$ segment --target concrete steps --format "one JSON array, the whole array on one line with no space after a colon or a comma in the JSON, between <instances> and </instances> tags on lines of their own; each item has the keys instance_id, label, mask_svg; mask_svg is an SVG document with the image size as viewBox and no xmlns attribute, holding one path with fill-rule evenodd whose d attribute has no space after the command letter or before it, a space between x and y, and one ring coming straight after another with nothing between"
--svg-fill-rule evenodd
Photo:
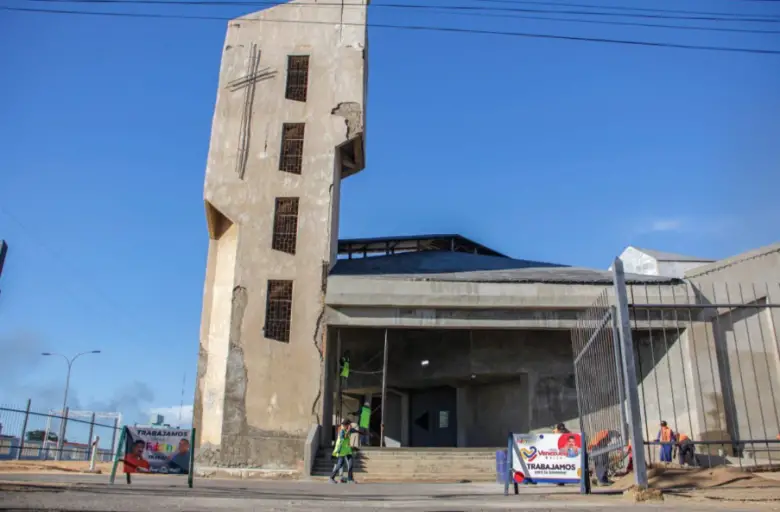
<instances>
[{"instance_id":1,"label":"concrete steps","mask_svg":"<svg viewBox=\"0 0 780 512\"><path fill-rule=\"evenodd\" d=\"M495 452L501 448L461 448L434 449L396 448L383 448L368 447L354 450L355 459L353 467L356 480L363 482L402 481L435 482L450 482L455 483L464 481L479 482L495 482ZM330 455L330 450L321 450L316 458L312 473L313 479L327 479L335 461Z\"/></svg>"}]
</instances>

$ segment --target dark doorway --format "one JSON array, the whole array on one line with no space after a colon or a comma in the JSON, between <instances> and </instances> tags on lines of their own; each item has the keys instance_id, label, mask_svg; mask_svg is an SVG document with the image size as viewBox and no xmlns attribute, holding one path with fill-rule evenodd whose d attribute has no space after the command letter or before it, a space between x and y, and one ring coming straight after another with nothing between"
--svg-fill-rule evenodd
<instances>
[{"instance_id":1,"label":"dark doorway","mask_svg":"<svg viewBox=\"0 0 780 512\"><path fill-rule=\"evenodd\" d=\"M414 447L457 447L456 401L456 389L451 387L442 387L410 392L410 445Z\"/></svg>"}]
</instances>

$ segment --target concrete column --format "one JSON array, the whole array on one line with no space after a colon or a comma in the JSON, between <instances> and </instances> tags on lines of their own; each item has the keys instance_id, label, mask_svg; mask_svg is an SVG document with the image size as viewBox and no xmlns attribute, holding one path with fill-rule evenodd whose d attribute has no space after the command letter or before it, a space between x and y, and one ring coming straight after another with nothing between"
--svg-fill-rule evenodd
<instances>
[{"instance_id":1,"label":"concrete column","mask_svg":"<svg viewBox=\"0 0 780 512\"><path fill-rule=\"evenodd\" d=\"M401 393L401 408L402 406L401 417L402 424L401 443L402 446L410 446L410 402L408 393Z\"/></svg>"},{"instance_id":2,"label":"concrete column","mask_svg":"<svg viewBox=\"0 0 780 512\"><path fill-rule=\"evenodd\" d=\"M463 386L456 389L457 446L460 448L468 446L468 434L471 424L471 413L469 401L469 387Z\"/></svg>"}]
</instances>

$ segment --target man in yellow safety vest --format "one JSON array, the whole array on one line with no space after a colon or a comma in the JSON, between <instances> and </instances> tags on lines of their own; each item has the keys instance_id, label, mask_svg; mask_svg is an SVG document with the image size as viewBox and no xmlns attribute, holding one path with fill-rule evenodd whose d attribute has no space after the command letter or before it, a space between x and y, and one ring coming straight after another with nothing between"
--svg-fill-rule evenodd
<instances>
[{"instance_id":1,"label":"man in yellow safety vest","mask_svg":"<svg viewBox=\"0 0 780 512\"><path fill-rule=\"evenodd\" d=\"M337 433L335 446L332 455L337 459L330 477L330 483L337 483L335 478L339 471L346 466L347 474L347 479L341 478L341 483L354 483L353 472L353 455L350 437L353 433L363 433L360 429L353 428L350 420L345 418L342 423Z\"/></svg>"}]
</instances>

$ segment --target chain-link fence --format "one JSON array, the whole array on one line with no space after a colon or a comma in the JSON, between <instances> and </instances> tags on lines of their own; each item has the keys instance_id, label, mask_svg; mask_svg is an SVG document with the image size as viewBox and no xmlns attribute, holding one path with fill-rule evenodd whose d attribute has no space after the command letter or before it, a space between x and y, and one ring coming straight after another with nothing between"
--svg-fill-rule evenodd
<instances>
[{"instance_id":1,"label":"chain-link fence","mask_svg":"<svg viewBox=\"0 0 780 512\"><path fill-rule=\"evenodd\" d=\"M112 458L121 428L121 414L112 413L77 411L58 411L38 412L33 409L31 399L25 405L0 405L0 460L72 460L89 461L94 449L95 462L109 462Z\"/></svg>"}]
</instances>

